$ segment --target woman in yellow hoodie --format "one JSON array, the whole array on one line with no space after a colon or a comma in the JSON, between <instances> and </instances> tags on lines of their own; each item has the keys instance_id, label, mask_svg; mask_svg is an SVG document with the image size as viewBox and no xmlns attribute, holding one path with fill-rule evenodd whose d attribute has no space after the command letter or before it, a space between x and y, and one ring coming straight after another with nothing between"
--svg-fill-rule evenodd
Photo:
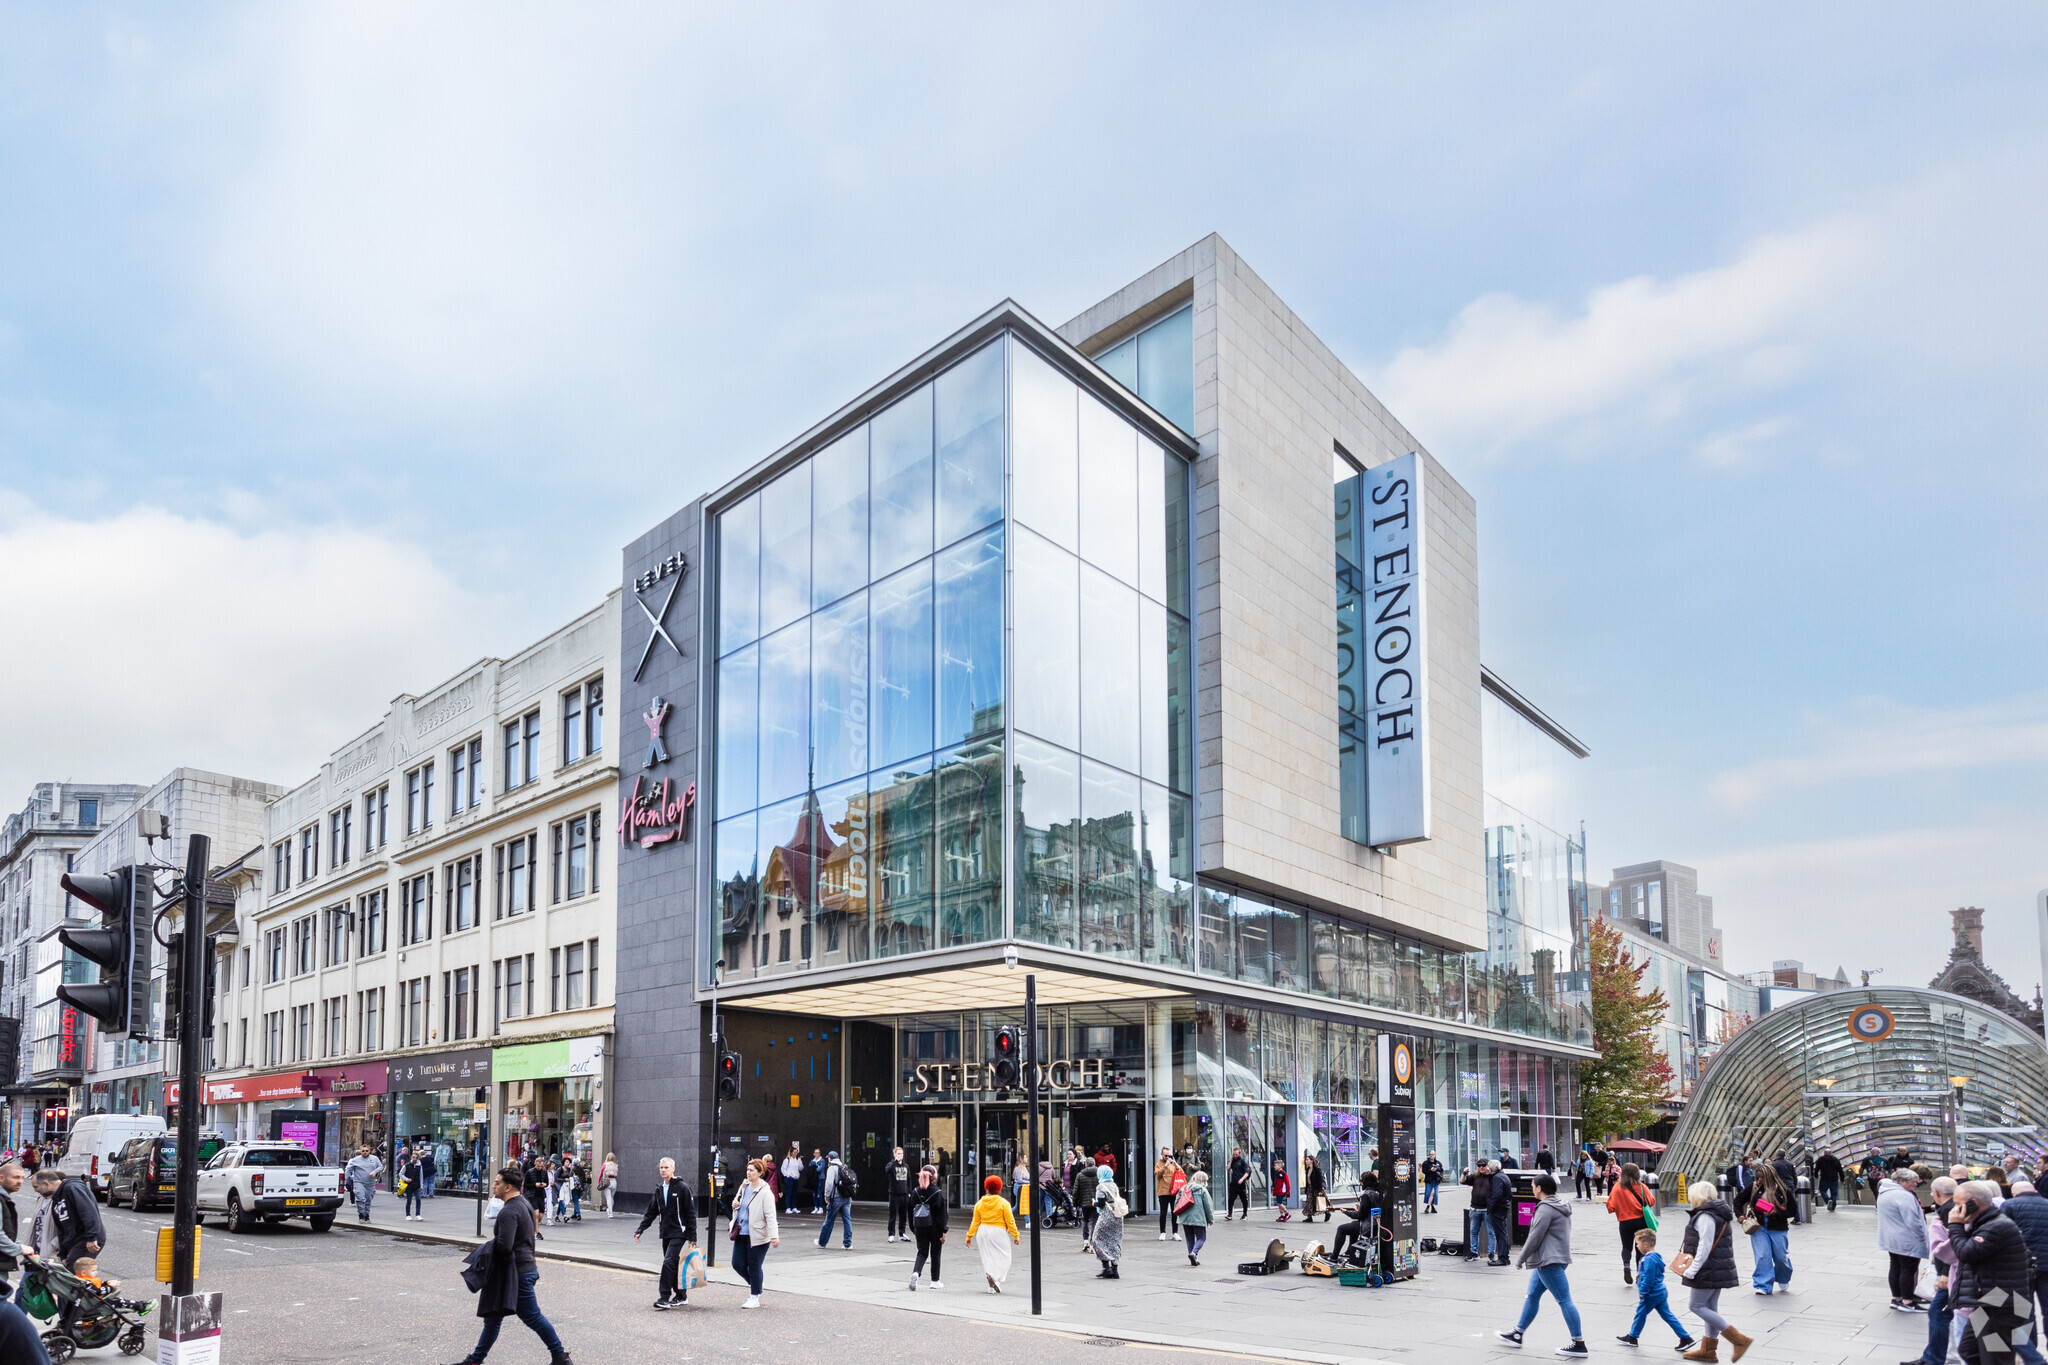
<instances>
[{"instance_id":1,"label":"woman in yellow hoodie","mask_svg":"<svg viewBox=\"0 0 2048 1365\"><path fill-rule=\"evenodd\" d=\"M974 1206L966 1244L975 1247L977 1233L986 1229L990 1234L981 1238L979 1251L990 1293L999 1294L1011 1264L1013 1247L1019 1240L1018 1228L1010 1203L1002 1196L1003 1182L1002 1177L991 1175L984 1182L984 1195ZM1002 1241L1003 1232L1008 1233L1009 1241Z\"/></svg>"}]
</instances>

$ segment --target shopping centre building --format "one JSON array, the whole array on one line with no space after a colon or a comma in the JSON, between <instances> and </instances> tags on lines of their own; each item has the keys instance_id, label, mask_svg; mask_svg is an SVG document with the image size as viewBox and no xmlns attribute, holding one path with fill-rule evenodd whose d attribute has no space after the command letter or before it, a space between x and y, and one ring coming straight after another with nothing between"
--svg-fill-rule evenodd
<instances>
[{"instance_id":1,"label":"shopping centre building","mask_svg":"<svg viewBox=\"0 0 2048 1365\"><path fill-rule=\"evenodd\" d=\"M996 1089L987 1062L997 1029L1022 1023L1026 976L1035 979L1051 1092L1047 1144L1106 1148L1127 1168L1170 1143L1218 1169L1241 1147L1260 1175L1314 1154L1344 1191L1374 1146L1375 1039L1387 1032L1416 1038L1419 1145L1458 1165L1483 1152L1566 1147L1578 1140L1576 1062L1590 1054L1583 851L1570 794L1580 743L1481 664L1475 500L1224 242L1212 235L1056 330L1005 301L626 548L620 613L615 1108L607 1122L629 1192L648 1190L656 1158L675 1154L695 1179L713 1142L728 1156L828 1147L850 1152L871 1191L894 1144L941 1165L957 1191L1018 1157L1027 1130L1022 1093ZM742 1097L713 1109L713 1012L741 1066Z\"/></svg>"}]
</instances>

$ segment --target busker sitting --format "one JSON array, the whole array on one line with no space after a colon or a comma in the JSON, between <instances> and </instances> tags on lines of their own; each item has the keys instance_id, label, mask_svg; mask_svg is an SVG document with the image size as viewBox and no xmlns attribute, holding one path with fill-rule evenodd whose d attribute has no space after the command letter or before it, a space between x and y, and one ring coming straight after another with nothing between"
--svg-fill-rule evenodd
<instances>
[{"instance_id":1,"label":"busker sitting","mask_svg":"<svg viewBox=\"0 0 2048 1365\"><path fill-rule=\"evenodd\" d=\"M1349 1220L1338 1226L1328 1259L1338 1264L1347 1264L1347 1252L1364 1238L1367 1231L1367 1220L1372 1210L1384 1207L1376 1173L1369 1171L1364 1175L1357 1203L1353 1206L1338 1210Z\"/></svg>"}]
</instances>

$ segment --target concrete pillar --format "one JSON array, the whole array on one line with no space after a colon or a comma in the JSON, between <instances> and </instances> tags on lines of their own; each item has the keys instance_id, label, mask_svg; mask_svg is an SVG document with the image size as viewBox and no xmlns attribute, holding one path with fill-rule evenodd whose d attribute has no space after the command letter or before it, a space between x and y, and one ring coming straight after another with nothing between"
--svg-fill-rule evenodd
<instances>
[{"instance_id":1,"label":"concrete pillar","mask_svg":"<svg viewBox=\"0 0 2048 1365\"><path fill-rule=\"evenodd\" d=\"M1147 1003L1147 1106L1150 1128L1143 1151L1143 1169L1149 1172L1153 1155L1162 1147L1173 1144L1172 1053L1171 1002L1153 1001Z\"/></svg>"}]
</instances>

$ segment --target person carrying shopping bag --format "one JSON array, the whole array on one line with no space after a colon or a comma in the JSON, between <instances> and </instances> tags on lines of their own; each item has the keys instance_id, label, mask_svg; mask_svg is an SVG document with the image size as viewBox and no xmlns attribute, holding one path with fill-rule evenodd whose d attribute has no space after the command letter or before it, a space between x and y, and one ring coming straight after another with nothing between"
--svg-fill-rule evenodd
<instances>
[{"instance_id":1,"label":"person carrying shopping bag","mask_svg":"<svg viewBox=\"0 0 2048 1365\"><path fill-rule=\"evenodd\" d=\"M1175 1209L1180 1229L1185 1239L1190 1266L1200 1266L1199 1256L1214 1220L1213 1206L1208 1187L1209 1179L1207 1171L1197 1170L1180 1195Z\"/></svg>"}]
</instances>

